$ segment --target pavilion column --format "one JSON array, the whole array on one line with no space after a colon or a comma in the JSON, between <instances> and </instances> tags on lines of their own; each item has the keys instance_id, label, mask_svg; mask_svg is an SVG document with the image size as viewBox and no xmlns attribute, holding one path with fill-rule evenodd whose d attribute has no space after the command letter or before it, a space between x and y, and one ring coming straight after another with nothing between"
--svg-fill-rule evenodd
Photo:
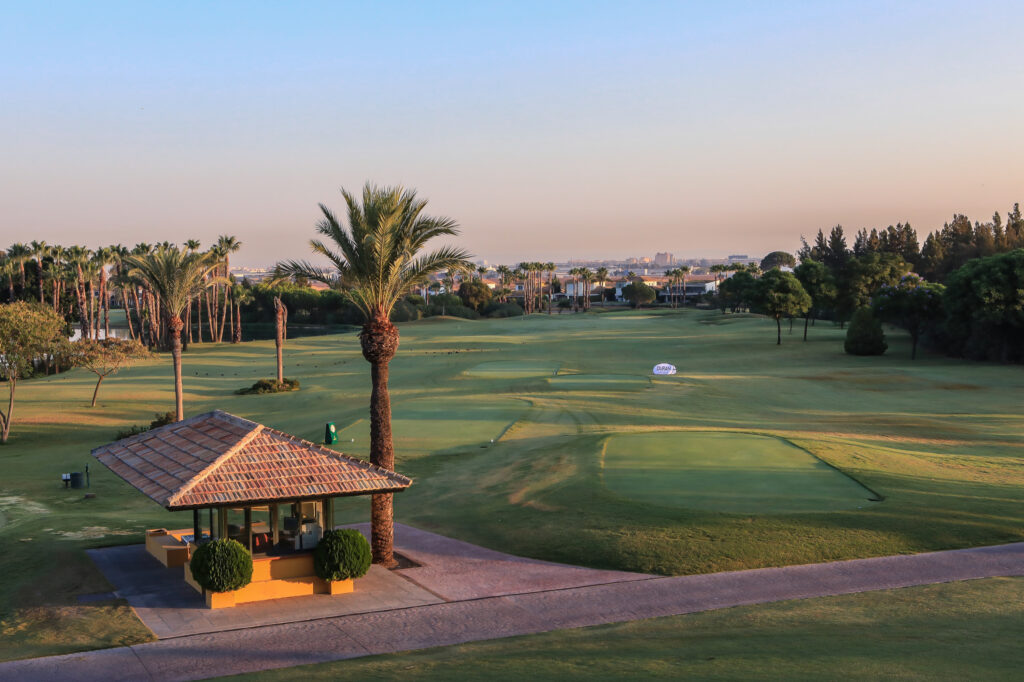
<instances>
[{"instance_id":1,"label":"pavilion column","mask_svg":"<svg viewBox=\"0 0 1024 682\"><path fill-rule=\"evenodd\" d=\"M193 509L193 531L194 543L198 546L201 540L201 526L200 513L199 509Z\"/></svg>"},{"instance_id":2,"label":"pavilion column","mask_svg":"<svg viewBox=\"0 0 1024 682\"><path fill-rule=\"evenodd\" d=\"M252 509L248 506L244 508L244 531L243 535L246 540L246 547L251 554L253 548L252 537Z\"/></svg>"}]
</instances>

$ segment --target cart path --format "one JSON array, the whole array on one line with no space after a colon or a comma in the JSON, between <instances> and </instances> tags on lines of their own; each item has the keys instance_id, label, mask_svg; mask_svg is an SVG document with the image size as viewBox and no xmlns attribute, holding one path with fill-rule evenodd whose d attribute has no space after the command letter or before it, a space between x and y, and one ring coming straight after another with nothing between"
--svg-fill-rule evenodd
<instances>
[{"instance_id":1,"label":"cart path","mask_svg":"<svg viewBox=\"0 0 1024 682\"><path fill-rule=\"evenodd\" d=\"M117 680L191 680L270 669L571 628L698 612L745 605L1001 576L1024 576L1024 542L997 546L826 563L677 577L647 577L593 585L486 596L476 594L440 603L168 639L140 645L4 663L0 663L0 680L49 680L61 678L110 682Z\"/></svg>"}]
</instances>

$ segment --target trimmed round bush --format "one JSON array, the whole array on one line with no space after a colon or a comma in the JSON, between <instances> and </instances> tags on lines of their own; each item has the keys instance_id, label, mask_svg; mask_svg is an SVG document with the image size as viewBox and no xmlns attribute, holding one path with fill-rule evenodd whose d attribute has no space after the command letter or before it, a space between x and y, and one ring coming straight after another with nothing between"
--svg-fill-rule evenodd
<instances>
[{"instance_id":1,"label":"trimmed round bush","mask_svg":"<svg viewBox=\"0 0 1024 682\"><path fill-rule=\"evenodd\" d=\"M342 529L327 531L316 547L313 554L315 573L323 580L336 581L362 577L368 572L371 562L371 549L369 543L361 533L353 529Z\"/></svg>"},{"instance_id":2,"label":"trimmed round bush","mask_svg":"<svg viewBox=\"0 0 1024 682\"><path fill-rule=\"evenodd\" d=\"M193 577L200 586L212 592L225 592L239 589L251 583L253 571L252 557L242 544L232 539L219 539L199 545L190 561L190 569Z\"/></svg>"},{"instance_id":3,"label":"trimmed round bush","mask_svg":"<svg viewBox=\"0 0 1024 682\"><path fill-rule=\"evenodd\" d=\"M854 314L849 325L844 347L847 354L866 356L873 355L882 355L887 349L887 344L881 324L873 314L870 308L865 307L857 310Z\"/></svg>"}]
</instances>

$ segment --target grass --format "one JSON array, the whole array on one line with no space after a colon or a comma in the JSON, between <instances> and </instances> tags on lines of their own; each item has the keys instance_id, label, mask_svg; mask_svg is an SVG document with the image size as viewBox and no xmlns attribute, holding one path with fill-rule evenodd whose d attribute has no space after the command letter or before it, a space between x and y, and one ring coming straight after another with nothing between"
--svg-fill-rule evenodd
<instances>
[{"instance_id":1,"label":"grass","mask_svg":"<svg viewBox=\"0 0 1024 682\"><path fill-rule=\"evenodd\" d=\"M1024 652L1019 645L1024 634L1024 578L1001 578L742 607L674 617L571 630L248 674L246 680L363 680L396 679L411 674L418 680L547 680L664 679L757 680L895 679L904 680L1016 680L1024 663Z\"/></svg>"},{"instance_id":2,"label":"grass","mask_svg":"<svg viewBox=\"0 0 1024 682\"><path fill-rule=\"evenodd\" d=\"M879 500L872 492L853 479L791 444L777 438L736 433L656 432L618 435L608 439L603 461L604 482L612 492L641 503L743 514L779 514L859 509Z\"/></svg>"},{"instance_id":3,"label":"grass","mask_svg":"<svg viewBox=\"0 0 1024 682\"><path fill-rule=\"evenodd\" d=\"M402 325L401 348L390 369L398 470L417 482L395 499L397 520L508 552L589 566L670 574L707 572L993 544L1024 539L1024 419L1017 408L1024 383L1023 368L962 362L926 355L911 363L906 336L891 333L889 354L876 359L844 356L841 330L819 323L804 344L796 332L777 347L771 320L712 312L618 311L596 315L536 316L503 320L432 320ZM81 370L20 384L10 443L0 449L0 572L0 622L0 659L116 644L146 634L125 608L123 619L77 601L79 596L111 589L84 556L87 547L140 541L146 527L189 527L191 517L171 515L93 461L91 499L60 485L60 473L84 470L91 449L174 404L170 360L165 357L125 370L103 384L97 408L88 408L95 377ZM740 513L701 508L697 498L642 499L607 486L601 453L631 433L700 438L770 436L786 440L885 497L858 508L784 513L766 506ZM285 372L303 386L298 392L239 396L233 392L275 372L273 342L192 346L183 360L186 414L220 408L318 442L329 420L342 429L338 449L366 455L369 372L355 333L290 340L285 347ZM337 522L367 520L370 501L357 497L338 505ZM650 377L652 365L665 361L680 368L674 377ZM633 484L653 491L663 473ZM97 635L72 627L75 622L95 623Z\"/></svg>"}]
</instances>

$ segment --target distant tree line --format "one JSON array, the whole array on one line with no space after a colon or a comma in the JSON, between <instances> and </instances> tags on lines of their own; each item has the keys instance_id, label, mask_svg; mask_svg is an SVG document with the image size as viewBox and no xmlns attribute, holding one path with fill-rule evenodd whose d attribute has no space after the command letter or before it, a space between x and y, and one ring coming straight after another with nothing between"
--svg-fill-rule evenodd
<instances>
[{"instance_id":1,"label":"distant tree line","mask_svg":"<svg viewBox=\"0 0 1024 682\"><path fill-rule=\"evenodd\" d=\"M850 245L841 225L818 233L811 244L805 240L795 259L782 252L771 252L759 266L733 267L735 274L720 283L717 301L722 311L747 309L767 314L776 319L781 343L781 319L804 318L804 340L813 321L826 318L842 326L858 315L858 340L847 347L883 353L886 345L873 338L872 318L904 328L910 333L913 358L922 342L935 350L959 357L1006 362L1024 362L1024 223L1018 203L1004 220L997 212L988 223L973 222L960 213L926 238L922 246L912 226L903 223L883 229L859 230Z\"/></svg>"}]
</instances>

